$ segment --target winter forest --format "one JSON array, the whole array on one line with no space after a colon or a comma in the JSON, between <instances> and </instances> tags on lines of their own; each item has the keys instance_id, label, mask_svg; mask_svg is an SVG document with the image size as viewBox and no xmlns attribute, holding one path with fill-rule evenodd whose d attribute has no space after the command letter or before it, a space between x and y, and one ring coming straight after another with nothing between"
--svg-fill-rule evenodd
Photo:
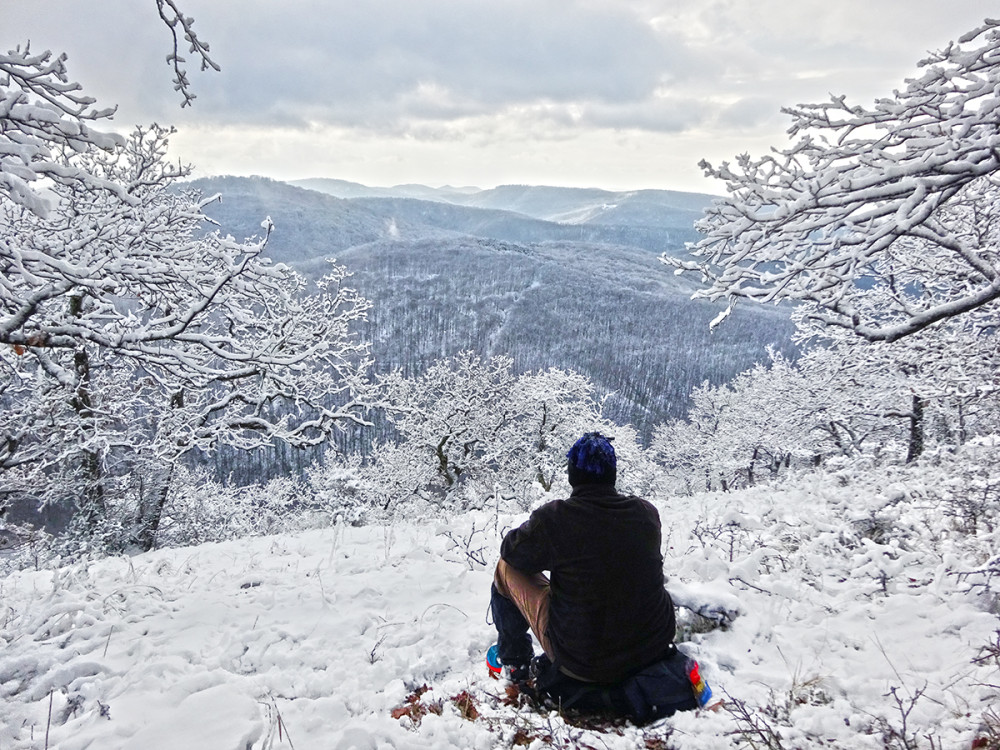
<instances>
[{"instance_id":1,"label":"winter forest","mask_svg":"<svg viewBox=\"0 0 1000 750\"><path fill-rule=\"evenodd\" d=\"M0 55L0 748L190 748L201 749L510 747L1000 749L1000 22L987 21L919 63L913 76L870 106L840 99L788 106L790 145L702 168L719 181L721 197L659 191L578 193L511 186L493 191L381 193L333 180L293 185L257 178L205 178L166 157L171 128L150 123L122 136L108 125L113 103L96 102L74 82L71 60L32 43ZM567 495L566 450L580 434L596 429L615 438L621 490L649 498L662 517L666 583L677 607L678 644L699 661L718 703L645 726L588 722L518 704L488 675L482 658L496 634L485 615L501 538L541 503ZM197 106L186 66L217 67L208 46L173 0L157 0L180 104Z\"/></svg>"}]
</instances>

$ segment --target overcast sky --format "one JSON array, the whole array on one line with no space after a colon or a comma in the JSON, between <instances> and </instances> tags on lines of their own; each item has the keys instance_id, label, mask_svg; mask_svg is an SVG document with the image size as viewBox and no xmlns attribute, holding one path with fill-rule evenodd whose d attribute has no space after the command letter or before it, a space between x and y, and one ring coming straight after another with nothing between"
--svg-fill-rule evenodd
<instances>
[{"instance_id":1,"label":"overcast sky","mask_svg":"<svg viewBox=\"0 0 1000 750\"><path fill-rule=\"evenodd\" d=\"M177 0L222 68L220 74L189 71L197 101L182 111L165 60L171 39L151 0L0 0L0 47L5 51L30 40L33 49L67 52L70 74L104 105L118 104L115 129L153 121L176 126L173 155L195 165L197 174L265 175L278 179L333 177L376 185L407 183L490 186L517 183L623 189L654 188L723 192L723 187L704 178L697 163L703 158L715 163L746 151L754 155L783 144L788 121L780 106L826 100L830 94L844 94L862 104L889 93L917 71L917 61L1000 11L996 3L977 0L295 0Z\"/></svg>"}]
</instances>

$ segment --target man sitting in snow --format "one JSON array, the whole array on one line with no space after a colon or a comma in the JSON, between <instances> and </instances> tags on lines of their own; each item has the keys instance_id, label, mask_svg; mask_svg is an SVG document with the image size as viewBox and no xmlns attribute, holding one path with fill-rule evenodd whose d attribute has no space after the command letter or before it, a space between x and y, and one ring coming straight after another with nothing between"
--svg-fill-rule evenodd
<instances>
[{"instance_id":1,"label":"man sitting in snow","mask_svg":"<svg viewBox=\"0 0 1000 750\"><path fill-rule=\"evenodd\" d=\"M700 682L695 664L679 653L674 645L675 619L673 604L664 586L660 520L656 509L644 499L619 494L615 489L617 462L610 440L597 432L584 434L568 452L568 478L573 491L568 499L552 501L535 510L524 524L505 535L491 593L491 607L499 642L492 651L491 668L522 684L532 678L536 692L567 708L608 711L643 721L698 706L692 682ZM534 660L529 627L545 653Z\"/></svg>"}]
</instances>

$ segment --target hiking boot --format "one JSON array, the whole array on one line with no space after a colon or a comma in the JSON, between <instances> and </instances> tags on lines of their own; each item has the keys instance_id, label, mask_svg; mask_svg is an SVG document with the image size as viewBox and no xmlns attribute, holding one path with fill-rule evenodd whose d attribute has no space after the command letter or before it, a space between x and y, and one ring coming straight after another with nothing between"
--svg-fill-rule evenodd
<instances>
[{"instance_id":1,"label":"hiking boot","mask_svg":"<svg viewBox=\"0 0 1000 750\"><path fill-rule=\"evenodd\" d=\"M527 681L530 676L530 662L521 663L517 662L506 663L499 658L499 651L497 645L492 645L488 651L486 657L487 664L490 674L493 678L498 679L502 677L512 682L518 683Z\"/></svg>"},{"instance_id":2,"label":"hiking boot","mask_svg":"<svg viewBox=\"0 0 1000 750\"><path fill-rule=\"evenodd\" d=\"M530 677L530 664L504 664L502 667L502 673L505 678L514 683L522 683L527 681Z\"/></svg>"}]
</instances>

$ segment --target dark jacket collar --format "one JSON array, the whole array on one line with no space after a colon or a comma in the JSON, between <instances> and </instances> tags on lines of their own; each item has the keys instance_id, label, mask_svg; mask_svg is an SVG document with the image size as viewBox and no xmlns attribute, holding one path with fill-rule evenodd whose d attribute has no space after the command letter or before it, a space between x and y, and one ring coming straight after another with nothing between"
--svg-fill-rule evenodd
<instances>
[{"instance_id":1,"label":"dark jacket collar","mask_svg":"<svg viewBox=\"0 0 1000 750\"><path fill-rule=\"evenodd\" d=\"M573 487L570 497L579 499L596 498L621 497L613 484L583 484Z\"/></svg>"}]
</instances>

